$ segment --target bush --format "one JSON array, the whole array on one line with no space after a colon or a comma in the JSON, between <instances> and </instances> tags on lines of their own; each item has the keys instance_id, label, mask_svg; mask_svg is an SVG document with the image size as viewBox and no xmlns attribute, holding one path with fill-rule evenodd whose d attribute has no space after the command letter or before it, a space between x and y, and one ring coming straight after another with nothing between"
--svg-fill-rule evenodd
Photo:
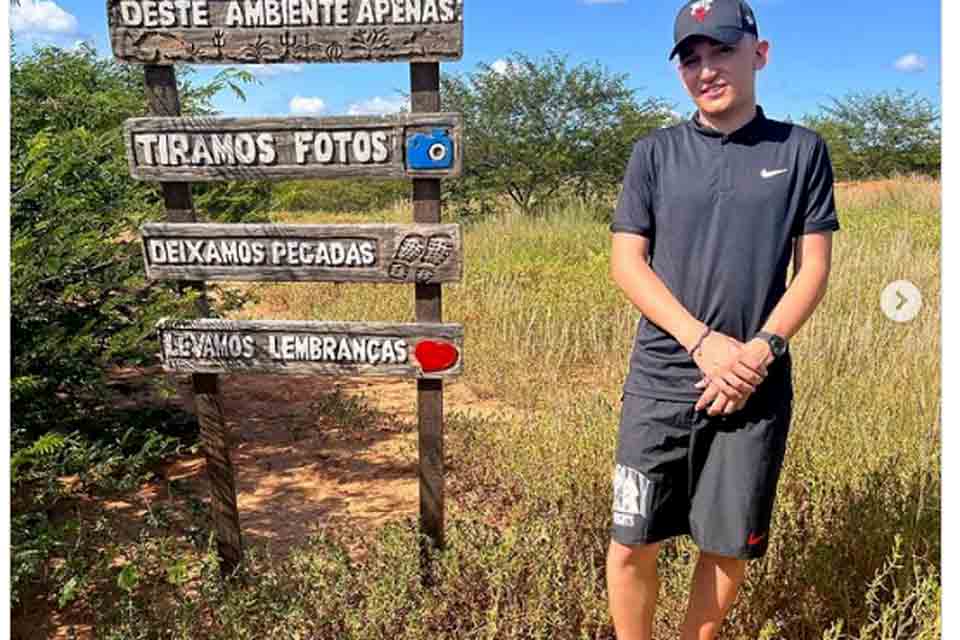
<instances>
[{"instance_id":1,"label":"bush","mask_svg":"<svg viewBox=\"0 0 960 640\"><path fill-rule=\"evenodd\" d=\"M804 119L803 124L818 131L827 142L836 176L842 180L859 180L875 178L888 178L897 174L919 173L934 177L940 176L941 149L940 116L936 108L929 101L899 89L894 92L866 93L851 93L840 99L832 98L832 105L821 106L821 113Z\"/></svg>"},{"instance_id":2,"label":"bush","mask_svg":"<svg viewBox=\"0 0 960 640\"><path fill-rule=\"evenodd\" d=\"M442 110L461 112L464 118L464 177L449 182L445 192L454 207L474 216L494 210L494 198L504 193L525 213L532 213L564 188L585 199L608 195L618 188L635 140L648 131L672 121L668 105L654 98L638 103L624 75L612 74L598 65L568 66L565 58L552 54L538 61L516 53L500 69L481 63L475 73L442 77Z\"/></svg>"},{"instance_id":3,"label":"bush","mask_svg":"<svg viewBox=\"0 0 960 640\"><path fill-rule=\"evenodd\" d=\"M158 187L130 179L121 131L125 118L147 115L142 69L98 57L93 49L65 50L47 46L25 56L13 54L11 64L11 251L13 362L12 387L14 425L38 436L53 424L67 427L90 418L102 393L102 371L106 363L118 360L141 362L151 358L153 325L160 316L191 313L192 295L179 295L174 287L145 281L137 230L142 221L163 219ZM209 113L213 93L233 84L229 71L205 86L183 85L184 111L193 114ZM206 189L207 203L222 203L237 191Z\"/></svg>"},{"instance_id":4,"label":"bush","mask_svg":"<svg viewBox=\"0 0 960 640\"><path fill-rule=\"evenodd\" d=\"M66 533L50 521L51 509L63 495L57 477L68 473L89 477L89 486L105 489L136 485L147 462L154 462L174 446L168 434L169 411L120 415L112 408L104 380L107 366L123 361L126 365L153 361L156 344L152 338L155 323L162 315L191 315L196 293L180 294L175 286L146 281L137 230L148 219L163 219L158 187L130 179L121 128L127 118L147 115L142 68L99 57L93 49L39 48L26 56L13 51L11 60L11 292L12 376L11 377L14 514L17 534L13 539L13 601ZM244 76L226 70L208 84L194 85L182 81L182 102L186 114L206 114L212 112L211 97ZM237 192L217 186L204 189L209 206L220 206L233 195L251 193L245 205L232 197L236 209L252 203L256 192Z\"/></svg>"}]
</instances>

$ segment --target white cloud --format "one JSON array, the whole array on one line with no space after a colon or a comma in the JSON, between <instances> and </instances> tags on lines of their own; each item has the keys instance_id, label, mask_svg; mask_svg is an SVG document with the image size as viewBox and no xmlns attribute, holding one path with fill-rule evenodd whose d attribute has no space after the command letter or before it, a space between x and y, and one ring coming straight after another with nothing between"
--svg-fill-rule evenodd
<instances>
[{"instance_id":1,"label":"white cloud","mask_svg":"<svg viewBox=\"0 0 960 640\"><path fill-rule=\"evenodd\" d=\"M312 115L322 113L326 108L326 103L322 98L316 97L309 97L295 96L290 102L289 106L292 113L299 114L308 114Z\"/></svg>"},{"instance_id":2,"label":"white cloud","mask_svg":"<svg viewBox=\"0 0 960 640\"><path fill-rule=\"evenodd\" d=\"M23 0L20 5L11 4L10 27L14 33L51 34L73 34L77 33L79 25L77 18L64 10L52 0Z\"/></svg>"},{"instance_id":3,"label":"white cloud","mask_svg":"<svg viewBox=\"0 0 960 640\"><path fill-rule=\"evenodd\" d=\"M363 115L378 115L394 113L409 110L409 100L404 97L384 97L379 96L351 104L348 109L348 114L356 116Z\"/></svg>"},{"instance_id":4,"label":"white cloud","mask_svg":"<svg viewBox=\"0 0 960 640\"><path fill-rule=\"evenodd\" d=\"M505 75L511 71L519 71L520 67L516 64L503 59L498 59L490 65L492 71L500 75Z\"/></svg>"},{"instance_id":5,"label":"white cloud","mask_svg":"<svg viewBox=\"0 0 960 640\"><path fill-rule=\"evenodd\" d=\"M252 64L244 66L244 69L260 77L273 77L285 74L290 74L301 73L305 67L301 64Z\"/></svg>"},{"instance_id":6,"label":"white cloud","mask_svg":"<svg viewBox=\"0 0 960 640\"><path fill-rule=\"evenodd\" d=\"M914 53L910 53L901 57L895 62L894 66L897 70L905 72L920 72L926 70L927 64L925 59L918 54Z\"/></svg>"}]
</instances>

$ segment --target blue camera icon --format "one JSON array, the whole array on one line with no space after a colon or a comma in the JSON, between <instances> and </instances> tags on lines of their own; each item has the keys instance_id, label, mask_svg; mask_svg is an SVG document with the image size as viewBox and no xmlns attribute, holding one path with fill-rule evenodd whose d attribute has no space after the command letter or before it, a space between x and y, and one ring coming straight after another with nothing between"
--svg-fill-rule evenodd
<instances>
[{"instance_id":1,"label":"blue camera icon","mask_svg":"<svg viewBox=\"0 0 960 640\"><path fill-rule=\"evenodd\" d=\"M453 142L447 130L435 127L430 134L418 133L407 138L407 160L408 168L414 170L435 170L450 169L454 163L454 155Z\"/></svg>"}]
</instances>

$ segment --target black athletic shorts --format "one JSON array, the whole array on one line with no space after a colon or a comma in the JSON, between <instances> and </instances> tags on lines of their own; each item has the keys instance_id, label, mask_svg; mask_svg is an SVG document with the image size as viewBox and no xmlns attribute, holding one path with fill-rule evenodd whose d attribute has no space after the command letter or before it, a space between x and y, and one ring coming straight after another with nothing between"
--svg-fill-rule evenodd
<instances>
[{"instance_id":1,"label":"black athletic shorts","mask_svg":"<svg viewBox=\"0 0 960 640\"><path fill-rule=\"evenodd\" d=\"M646 544L688 533L700 549L720 555L748 559L764 556L769 538L769 527L791 419L793 395L792 384L774 393L757 391L740 410L730 415L709 416L705 410L695 411L695 401L661 400L629 394L624 395L619 428L613 484L613 520L610 531L612 539L624 545Z\"/></svg>"}]
</instances>

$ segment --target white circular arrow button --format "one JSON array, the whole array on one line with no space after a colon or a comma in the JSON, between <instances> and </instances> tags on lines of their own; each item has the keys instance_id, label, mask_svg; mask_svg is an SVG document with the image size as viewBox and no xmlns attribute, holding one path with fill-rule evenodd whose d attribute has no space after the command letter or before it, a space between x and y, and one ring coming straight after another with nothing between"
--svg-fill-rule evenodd
<instances>
[{"instance_id":1,"label":"white circular arrow button","mask_svg":"<svg viewBox=\"0 0 960 640\"><path fill-rule=\"evenodd\" d=\"M880 297L881 308L887 317L897 322L906 322L912 320L919 312L922 306L922 296L918 288L911 282L907 280L900 280L889 283L884 289Z\"/></svg>"}]
</instances>

